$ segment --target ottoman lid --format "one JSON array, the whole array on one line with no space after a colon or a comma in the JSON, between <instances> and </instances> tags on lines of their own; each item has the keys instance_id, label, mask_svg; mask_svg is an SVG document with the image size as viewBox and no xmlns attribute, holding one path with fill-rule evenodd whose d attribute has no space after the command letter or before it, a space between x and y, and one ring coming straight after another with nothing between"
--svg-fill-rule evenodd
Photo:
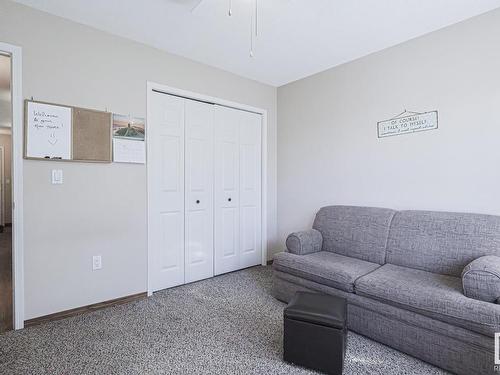
<instances>
[{"instance_id":1,"label":"ottoman lid","mask_svg":"<svg viewBox=\"0 0 500 375\"><path fill-rule=\"evenodd\" d=\"M346 318L346 301L344 298L322 294L307 292L297 292L292 299L284 311L285 318L303 321L324 326L341 329L345 328Z\"/></svg>"}]
</instances>

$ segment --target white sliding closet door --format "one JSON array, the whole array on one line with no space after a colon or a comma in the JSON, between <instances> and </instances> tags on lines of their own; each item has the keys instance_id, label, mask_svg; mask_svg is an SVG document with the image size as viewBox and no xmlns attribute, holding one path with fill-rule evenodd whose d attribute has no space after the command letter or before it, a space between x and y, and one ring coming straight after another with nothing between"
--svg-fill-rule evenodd
<instances>
[{"instance_id":1,"label":"white sliding closet door","mask_svg":"<svg viewBox=\"0 0 500 375\"><path fill-rule=\"evenodd\" d=\"M214 133L213 122L214 118L213 105L185 99L185 283L191 282L214 276L213 255L214 250L213 241L213 178L214 174L213 157L213 143Z\"/></svg>"},{"instance_id":2,"label":"white sliding closet door","mask_svg":"<svg viewBox=\"0 0 500 375\"><path fill-rule=\"evenodd\" d=\"M184 145L184 99L153 92L151 98L149 116L149 130L148 139L150 150L150 157L148 161L150 170L150 183L149 222L150 253L151 259L150 263L151 287L153 291L179 285L184 283Z\"/></svg>"},{"instance_id":3,"label":"white sliding closet door","mask_svg":"<svg viewBox=\"0 0 500 375\"><path fill-rule=\"evenodd\" d=\"M215 275L260 264L262 255L261 236L261 143L261 135L262 119L261 115L239 110L216 106L215 111Z\"/></svg>"},{"instance_id":4,"label":"white sliding closet door","mask_svg":"<svg viewBox=\"0 0 500 375\"><path fill-rule=\"evenodd\" d=\"M215 274L221 274L239 269L239 185L240 181L239 174L239 127L240 111L224 107L215 106Z\"/></svg>"},{"instance_id":5,"label":"white sliding closet door","mask_svg":"<svg viewBox=\"0 0 500 375\"><path fill-rule=\"evenodd\" d=\"M148 108L148 193L149 287L152 292L211 277L220 274L260 264L262 257L262 146L261 142L262 116L249 112L161 93L153 92L149 95Z\"/></svg>"},{"instance_id":6,"label":"white sliding closet door","mask_svg":"<svg viewBox=\"0 0 500 375\"><path fill-rule=\"evenodd\" d=\"M240 268L250 267L261 263L262 250L261 239L261 131L261 125L262 119L261 115L241 111L240 118L240 143L239 147L240 185Z\"/></svg>"}]
</instances>

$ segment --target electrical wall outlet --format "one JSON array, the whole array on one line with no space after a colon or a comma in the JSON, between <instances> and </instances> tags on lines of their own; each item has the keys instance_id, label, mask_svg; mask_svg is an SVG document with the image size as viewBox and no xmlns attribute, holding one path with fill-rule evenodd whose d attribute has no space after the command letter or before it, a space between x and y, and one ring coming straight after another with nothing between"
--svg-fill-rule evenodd
<instances>
[{"instance_id":1,"label":"electrical wall outlet","mask_svg":"<svg viewBox=\"0 0 500 375\"><path fill-rule=\"evenodd\" d=\"M102 259L100 255L96 255L98 256L93 256L93 262L92 264L93 270L100 270L102 267Z\"/></svg>"}]
</instances>

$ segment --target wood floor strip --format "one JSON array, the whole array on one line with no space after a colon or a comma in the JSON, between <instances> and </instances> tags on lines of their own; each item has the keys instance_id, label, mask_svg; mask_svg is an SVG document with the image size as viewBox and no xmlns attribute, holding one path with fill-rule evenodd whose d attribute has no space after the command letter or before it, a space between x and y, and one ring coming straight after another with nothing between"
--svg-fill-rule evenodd
<instances>
[{"instance_id":1,"label":"wood floor strip","mask_svg":"<svg viewBox=\"0 0 500 375\"><path fill-rule=\"evenodd\" d=\"M28 327L71 317L82 314L113 306L121 305L135 301L140 300L147 297L147 292L142 292L144 293L140 293L98 303L77 308L64 311L35 318L28 320L24 321L25 327Z\"/></svg>"}]
</instances>

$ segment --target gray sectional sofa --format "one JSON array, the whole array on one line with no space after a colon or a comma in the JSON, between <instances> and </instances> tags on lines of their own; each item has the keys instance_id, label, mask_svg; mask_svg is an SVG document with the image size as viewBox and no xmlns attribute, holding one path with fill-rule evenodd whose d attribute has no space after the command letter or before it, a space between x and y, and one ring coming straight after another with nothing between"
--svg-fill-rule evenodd
<instances>
[{"instance_id":1,"label":"gray sectional sofa","mask_svg":"<svg viewBox=\"0 0 500 375\"><path fill-rule=\"evenodd\" d=\"M348 300L348 325L349 329L438 366L459 374L494 374L494 332L500 332L500 306L496 301L500 296L500 217L475 214L417 211L395 211L390 209L344 206L323 207L317 214L312 229L291 234L286 241L287 250L275 256L273 264L273 295L287 303L297 290L311 290L344 297Z\"/></svg>"}]
</instances>

